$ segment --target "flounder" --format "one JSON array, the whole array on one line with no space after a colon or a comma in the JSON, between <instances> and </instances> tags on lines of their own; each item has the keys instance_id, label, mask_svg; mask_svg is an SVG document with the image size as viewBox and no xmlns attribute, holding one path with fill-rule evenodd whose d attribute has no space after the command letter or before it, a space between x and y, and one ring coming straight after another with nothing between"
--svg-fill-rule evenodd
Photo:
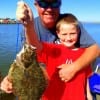
<instances>
[{"instance_id":1,"label":"flounder","mask_svg":"<svg viewBox=\"0 0 100 100\"><path fill-rule=\"evenodd\" d=\"M44 74L45 69L43 67L39 66L36 55L36 48L33 47L29 45L25 44L25 45L19 53L17 54L16 59L11 65L9 70L8 75L9 78L12 83L12 84L14 91L14 96L15 94L18 98L18 100L40 100L41 97L46 87L48 82L47 81L46 74Z\"/></svg>"}]
</instances>

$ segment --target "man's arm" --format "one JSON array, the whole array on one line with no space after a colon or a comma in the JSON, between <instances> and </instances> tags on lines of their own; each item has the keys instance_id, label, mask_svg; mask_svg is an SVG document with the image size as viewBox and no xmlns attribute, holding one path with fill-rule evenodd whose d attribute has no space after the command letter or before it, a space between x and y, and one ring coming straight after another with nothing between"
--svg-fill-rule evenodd
<instances>
[{"instance_id":1,"label":"man's arm","mask_svg":"<svg viewBox=\"0 0 100 100\"><path fill-rule=\"evenodd\" d=\"M59 72L59 76L62 80L66 82L71 80L75 75L76 73L86 67L87 67L87 65L91 63L97 56L98 58L99 53L99 49L97 44L95 44L87 48L85 52L83 53L81 57L77 59L74 63L70 64L63 64L58 67L60 69Z\"/></svg>"},{"instance_id":2,"label":"man's arm","mask_svg":"<svg viewBox=\"0 0 100 100\"><path fill-rule=\"evenodd\" d=\"M85 51L80 58L76 60L74 64L77 65L76 67L76 71L78 71L85 67L91 63L93 62L91 61L94 61L99 55L99 48L97 44L93 44L93 45L87 48L86 49ZM77 67L78 66L82 66L83 67Z\"/></svg>"},{"instance_id":3,"label":"man's arm","mask_svg":"<svg viewBox=\"0 0 100 100\"><path fill-rule=\"evenodd\" d=\"M83 68L89 64L93 62L91 61L94 61L96 58L97 57L99 56L99 48L95 41L88 33L83 26L82 23L79 22L79 24L81 32L80 35L81 33L80 37L79 41L80 39L79 43L80 41L80 46L83 47L87 48L86 49L86 50L82 55L75 63L77 65L83 66L82 69ZM79 69L81 68L78 69L77 68L76 66L77 71L78 70L81 70Z\"/></svg>"}]
</instances>

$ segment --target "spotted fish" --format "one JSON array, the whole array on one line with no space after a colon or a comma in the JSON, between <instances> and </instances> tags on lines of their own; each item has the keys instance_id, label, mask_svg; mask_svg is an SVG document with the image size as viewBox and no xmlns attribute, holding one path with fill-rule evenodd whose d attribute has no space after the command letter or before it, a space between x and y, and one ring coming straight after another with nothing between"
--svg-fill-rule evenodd
<instances>
[{"instance_id":1,"label":"spotted fish","mask_svg":"<svg viewBox=\"0 0 100 100\"><path fill-rule=\"evenodd\" d=\"M12 83L14 91L14 95L18 97L18 100L40 100L41 97L44 91L47 86L47 82L48 84L46 77L44 73L44 68L40 67L37 61L36 52L36 48L33 47L26 44L25 45L22 49L21 52L18 53L16 57L16 60L12 63L8 73L8 76L10 80Z\"/></svg>"}]
</instances>

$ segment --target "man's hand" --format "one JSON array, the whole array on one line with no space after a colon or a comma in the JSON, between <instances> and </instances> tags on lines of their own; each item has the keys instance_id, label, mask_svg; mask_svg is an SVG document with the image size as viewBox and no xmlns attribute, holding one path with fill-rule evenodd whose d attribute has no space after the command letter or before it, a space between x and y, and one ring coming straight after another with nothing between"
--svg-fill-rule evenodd
<instances>
[{"instance_id":1,"label":"man's hand","mask_svg":"<svg viewBox=\"0 0 100 100\"><path fill-rule=\"evenodd\" d=\"M25 25L29 23L31 21L33 21L33 15L32 11L26 3L22 1L19 1L17 5L16 13L16 17L18 21Z\"/></svg>"},{"instance_id":2,"label":"man's hand","mask_svg":"<svg viewBox=\"0 0 100 100\"><path fill-rule=\"evenodd\" d=\"M58 67L59 69L59 77L60 77L62 81L67 82L71 80L75 75L76 74L75 69L75 68L74 64L63 64Z\"/></svg>"},{"instance_id":3,"label":"man's hand","mask_svg":"<svg viewBox=\"0 0 100 100\"><path fill-rule=\"evenodd\" d=\"M8 76L6 76L1 83L0 88L2 90L6 92L7 93L12 93L13 92L12 89L12 84L9 80Z\"/></svg>"}]
</instances>

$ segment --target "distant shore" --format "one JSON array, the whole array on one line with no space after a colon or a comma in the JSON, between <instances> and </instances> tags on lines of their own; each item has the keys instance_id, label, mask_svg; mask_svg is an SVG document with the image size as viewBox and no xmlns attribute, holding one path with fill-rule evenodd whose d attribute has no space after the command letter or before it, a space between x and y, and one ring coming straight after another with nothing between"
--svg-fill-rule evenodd
<instances>
[{"instance_id":1,"label":"distant shore","mask_svg":"<svg viewBox=\"0 0 100 100\"><path fill-rule=\"evenodd\" d=\"M15 19L5 18L0 18L0 24L18 24L20 22Z\"/></svg>"},{"instance_id":2,"label":"distant shore","mask_svg":"<svg viewBox=\"0 0 100 100\"><path fill-rule=\"evenodd\" d=\"M19 22L10 22L8 23L0 23L1 24L22 24Z\"/></svg>"}]
</instances>

